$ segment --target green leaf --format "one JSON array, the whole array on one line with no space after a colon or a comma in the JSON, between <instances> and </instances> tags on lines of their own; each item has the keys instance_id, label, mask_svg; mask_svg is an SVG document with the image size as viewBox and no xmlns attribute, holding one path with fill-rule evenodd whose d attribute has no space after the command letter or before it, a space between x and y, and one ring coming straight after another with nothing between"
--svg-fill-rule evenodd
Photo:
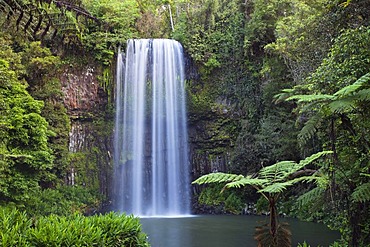
<instances>
[{"instance_id":1,"label":"green leaf","mask_svg":"<svg viewBox=\"0 0 370 247\"><path fill-rule=\"evenodd\" d=\"M236 181L240 180L241 179L245 177L242 175L230 174L218 172L219 173L212 173L205 175L204 175L192 182L192 184L203 184L216 183L220 183Z\"/></svg>"},{"instance_id":2,"label":"green leaf","mask_svg":"<svg viewBox=\"0 0 370 247\"><path fill-rule=\"evenodd\" d=\"M302 168L307 165L318 159L323 156L330 154L334 153L332 152L334 151L323 151L316 153L308 157L303 160L300 161L299 164Z\"/></svg>"},{"instance_id":3,"label":"green leaf","mask_svg":"<svg viewBox=\"0 0 370 247\"><path fill-rule=\"evenodd\" d=\"M341 98L346 96L354 92L370 81L370 73L367 73L361 77L354 83L348 86L344 87L335 93L334 96L337 98Z\"/></svg>"},{"instance_id":4,"label":"green leaf","mask_svg":"<svg viewBox=\"0 0 370 247\"><path fill-rule=\"evenodd\" d=\"M239 180L228 183L225 186L222 190L222 191L227 188L239 188L244 187L247 185L249 185L257 187L261 187L270 181L267 179L263 179L247 177L244 177Z\"/></svg>"},{"instance_id":5,"label":"green leaf","mask_svg":"<svg viewBox=\"0 0 370 247\"><path fill-rule=\"evenodd\" d=\"M298 103L308 102L317 101L323 101L332 100L333 98L333 96L332 95L322 94L313 94L311 95L294 95L286 99L287 101L296 100L298 101Z\"/></svg>"},{"instance_id":6,"label":"green leaf","mask_svg":"<svg viewBox=\"0 0 370 247\"><path fill-rule=\"evenodd\" d=\"M269 193L273 194L276 193L280 193L287 189L288 187L293 185L295 183L291 180L283 182L276 182L270 185L269 185L262 189L258 190L259 193Z\"/></svg>"},{"instance_id":7,"label":"green leaf","mask_svg":"<svg viewBox=\"0 0 370 247\"><path fill-rule=\"evenodd\" d=\"M365 202L370 201L370 182L368 182L356 187L356 188L352 194L351 197L352 201L357 202L361 202L361 203Z\"/></svg>"},{"instance_id":8,"label":"green leaf","mask_svg":"<svg viewBox=\"0 0 370 247\"><path fill-rule=\"evenodd\" d=\"M336 100L332 102L328 105L330 109L331 112L340 114L343 113L350 112L356 109L356 101L352 98L345 98L337 100Z\"/></svg>"},{"instance_id":9,"label":"green leaf","mask_svg":"<svg viewBox=\"0 0 370 247\"><path fill-rule=\"evenodd\" d=\"M283 179L296 170L294 168L296 164L294 161L282 161L269 166L265 167L260 170L259 174L264 178L266 178L270 180L270 181L274 181Z\"/></svg>"},{"instance_id":10,"label":"green leaf","mask_svg":"<svg viewBox=\"0 0 370 247\"><path fill-rule=\"evenodd\" d=\"M322 118L321 114L317 113L311 117L310 118L305 124L298 135L298 138L300 142L304 144L305 143L312 138L317 131L318 127L321 123Z\"/></svg>"},{"instance_id":11,"label":"green leaf","mask_svg":"<svg viewBox=\"0 0 370 247\"><path fill-rule=\"evenodd\" d=\"M303 194L297 199L297 203L299 207L302 207L317 200L321 197L322 197L325 191L325 189L321 187L315 187L315 188Z\"/></svg>"},{"instance_id":12,"label":"green leaf","mask_svg":"<svg viewBox=\"0 0 370 247\"><path fill-rule=\"evenodd\" d=\"M355 100L362 101L370 101L370 89L362 89L364 90L360 90L353 96L357 99Z\"/></svg>"}]
</instances>

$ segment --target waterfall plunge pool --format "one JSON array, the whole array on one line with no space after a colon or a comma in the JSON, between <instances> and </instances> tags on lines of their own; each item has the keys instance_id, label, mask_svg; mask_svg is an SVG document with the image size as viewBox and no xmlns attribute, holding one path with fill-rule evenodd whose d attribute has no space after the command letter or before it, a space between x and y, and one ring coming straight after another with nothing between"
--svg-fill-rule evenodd
<instances>
[{"instance_id":1,"label":"waterfall plunge pool","mask_svg":"<svg viewBox=\"0 0 370 247\"><path fill-rule=\"evenodd\" d=\"M253 238L256 226L261 225L268 221L268 217L260 216L236 216L214 215L200 215L198 216L192 216L175 218L161 218L157 217L141 218L141 222L143 226L143 231L147 234L152 247L241 247L253 247L257 246L257 242ZM297 244L305 241L313 247L319 245L325 247L341 237L337 231L332 231L322 224L309 222L303 222L296 219L286 218L280 218L280 222L288 222L292 233L292 246L297 246Z\"/></svg>"}]
</instances>

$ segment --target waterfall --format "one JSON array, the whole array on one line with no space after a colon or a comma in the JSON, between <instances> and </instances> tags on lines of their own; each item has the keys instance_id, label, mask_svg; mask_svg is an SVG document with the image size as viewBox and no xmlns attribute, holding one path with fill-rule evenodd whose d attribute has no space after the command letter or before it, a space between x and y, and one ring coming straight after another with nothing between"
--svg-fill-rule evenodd
<instances>
[{"instance_id":1,"label":"waterfall","mask_svg":"<svg viewBox=\"0 0 370 247\"><path fill-rule=\"evenodd\" d=\"M117 66L116 113L114 144L114 204L116 210L141 216L168 216L190 214L190 188L185 98L184 71L184 64L181 44L177 41L165 39L142 39L138 40L128 40L126 54L119 52Z\"/></svg>"}]
</instances>

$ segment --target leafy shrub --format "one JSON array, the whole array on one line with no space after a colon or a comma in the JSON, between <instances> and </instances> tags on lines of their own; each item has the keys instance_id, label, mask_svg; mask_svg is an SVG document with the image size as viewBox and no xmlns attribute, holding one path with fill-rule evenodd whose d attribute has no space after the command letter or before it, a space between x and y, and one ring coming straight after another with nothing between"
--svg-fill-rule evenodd
<instances>
[{"instance_id":1,"label":"leafy shrub","mask_svg":"<svg viewBox=\"0 0 370 247\"><path fill-rule=\"evenodd\" d=\"M205 188L203 188L199 196L199 203L211 206L222 208L222 212L223 211L234 214L239 214L243 211L244 206L243 202L240 195L239 197L233 190L228 190L223 192L225 193L219 193L222 188L222 186L220 185L212 185Z\"/></svg>"},{"instance_id":2,"label":"leafy shrub","mask_svg":"<svg viewBox=\"0 0 370 247\"><path fill-rule=\"evenodd\" d=\"M63 216L51 215L32 220L23 212L21 212L16 209L0 208L0 245L3 246L115 246L138 247L145 247L149 245L145 234L141 232L141 226L138 218L134 218L133 216L119 215L115 213L111 213L104 215L98 215L87 217L80 214L76 214L68 216Z\"/></svg>"},{"instance_id":3,"label":"leafy shrub","mask_svg":"<svg viewBox=\"0 0 370 247\"><path fill-rule=\"evenodd\" d=\"M27 246L27 238L24 233L28 230L31 225L31 221L24 212L19 211L11 208L0 208L0 246Z\"/></svg>"},{"instance_id":4,"label":"leafy shrub","mask_svg":"<svg viewBox=\"0 0 370 247\"><path fill-rule=\"evenodd\" d=\"M55 214L61 216L66 216L75 213L90 214L96 210L100 201L98 197L94 192L83 187L77 186L60 186L54 189L38 190L34 192L26 203L25 209L30 216L46 216L51 214Z\"/></svg>"}]
</instances>

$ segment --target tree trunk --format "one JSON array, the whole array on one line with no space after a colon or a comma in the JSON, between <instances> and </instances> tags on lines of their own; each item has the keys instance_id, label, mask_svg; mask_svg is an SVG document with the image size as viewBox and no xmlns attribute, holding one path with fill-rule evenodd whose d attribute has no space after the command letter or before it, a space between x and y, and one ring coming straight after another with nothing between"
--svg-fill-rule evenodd
<instances>
[{"instance_id":1,"label":"tree trunk","mask_svg":"<svg viewBox=\"0 0 370 247\"><path fill-rule=\"evenodd\" d=\"M276 202L274 197L270 197L269 200L270 218L270 234L271 234L273 238L275 238L277 230L277 215Z\"/></svg>"}]
</instances>

